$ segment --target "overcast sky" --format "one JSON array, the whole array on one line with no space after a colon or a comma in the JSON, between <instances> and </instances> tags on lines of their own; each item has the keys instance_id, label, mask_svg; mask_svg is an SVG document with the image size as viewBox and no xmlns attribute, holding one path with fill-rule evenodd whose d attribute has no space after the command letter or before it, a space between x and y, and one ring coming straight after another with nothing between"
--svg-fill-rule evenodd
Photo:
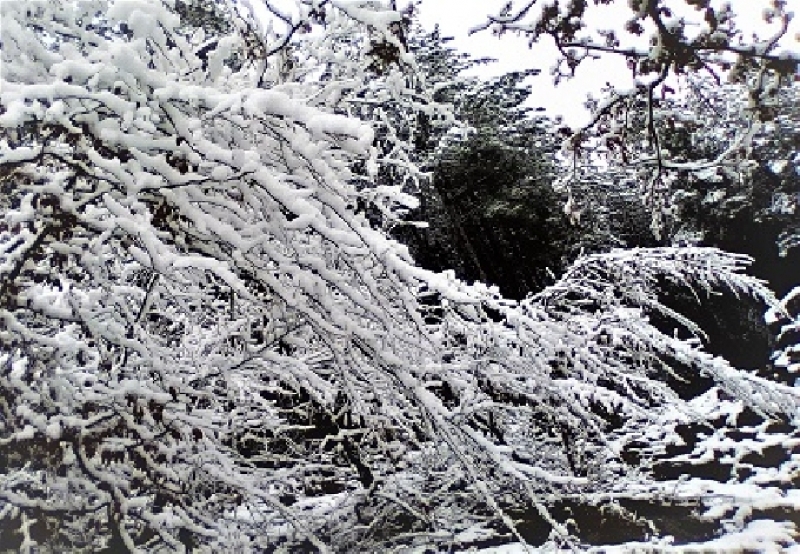
<instances>
[{"instance_id":1,"label":"overcast sky","mask_svg":"<svg viewBox=\"0 0 800 554\"><path fill-rule=\"evenodd\" d=\"M508 34L498 38L487 30L469 36L469 29L486 20L487 14L496 14L507 0L423 0L419 14L424 28L431 29L438 23L444 35L454 36L454 46L478 57L495 57L499 62L483 70L488 74L500 74L510 71L529 68L539 68L543 75L531 80L534 89L531 104L545 108L550 116L563 115L567 123L574 126L584 123L589 116L583 106L588 91L599 95L601 87L609 80L618 86L627 87L632 84L630 74L620 56L579 66L575 79L554 87L549 72L555 58L555 50L550 40L544 40L529 50L526 39ZM737 23L745 32L766 31L761 12L772 0L729 0L739 17ZM621 0L610 9L603 6L604 22L590 21L589 24L607 27L621 25L631 13L625 0ZM797 34L800 30L800 13L798 13L781 45L785 49L800 51ZM788 5L798 4L796 10L800 12L800 0L789 0Z\"/></svg>"}]
</instances>

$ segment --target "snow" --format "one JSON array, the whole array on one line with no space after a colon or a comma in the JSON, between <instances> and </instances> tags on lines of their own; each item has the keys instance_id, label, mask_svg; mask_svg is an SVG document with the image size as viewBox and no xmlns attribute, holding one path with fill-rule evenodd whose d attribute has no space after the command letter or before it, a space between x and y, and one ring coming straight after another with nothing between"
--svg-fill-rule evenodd
<instances>
[{"instance_id":1,"label":"snow","mask_svg":"<svg viewBox=\"0 0 800 554\"><path fill-rule=\"evenodd\" d=\"M3 5L3 30L15 38L3 53L1 133L35 120L63 124L68 133L50 135L46 148L0 142L0 165L23 167L31 182L11 186L2 224L21 228L0 233L0 273L17 275L0 310L0 339L14 351L0 353L0 385L8 414L3 444L27 448L27 441L70 443L57 461L0 476L0 494L23 512L36 502L76 511L73 490L104 505L119 506L120 530L131 551L133 526L149 526L172 549L185 529L211 551L268 550L282 540L286 549L322 543L315 531L341 551L380 550L387 546L363 526L401 510L436 528L407 539L413 543L488 540L493 524L513 517L499 509L508 498L541 511L552 498L580 498L590 504L611 499L699 498L707 514L721 517L727 533L707 543L725 549L736 540L762 548L791 544L787 522L747 519L759 509L798 506L798 494L779 489L800 460L757 471L742 483L690 479L661 483L647 476L645 466L624 469L618 458L631 438L645 438L653 460L677 440L676 425L720 417L734 427L745 406L774 415L797 414L798 392L743 372L703 351L698 339L683 340L654 328L648 314L655 312L703 333L659 302L659 279L774 301L762 283L742 273L748 259L706 248L637 249L582 256L554 285L520 303L503 300L496 288L462 283L452 271L434 273L413 265L408 250L354 212L358 201L373 201L389 220L418 202L404 191L421 174L399 137L418 108L434 114L441 110L399 70L367 80L362 61L337 52L353 38L391 37L400 15L371 2L338 0L313 6L335 9L327 29L298 43L295 75L273 79L273 67L225 64L229 54L248 46L237 32L221 38L205 69L194 53L211 37L174 32L179 22L167 3L136 0L97 5L112 21L128 24L133 36L97 34L87 26L100 18L75 3L57 21L49 13L63 3L44 3L35 28L17 5ZM797 447L797 439L761 428L736 442L722 431L707 434L679 461L734 460L778 446ZM683 402L663 383L664 361L677 361L716 379L718 388L698 399ZM427 326L420 314L420 290L441 296L442 322ZM623 428L608 438L598 405L622 417ZM372 178L388 167L402 176L397 182L376 184L355 169L364 165ZM81 510L75 521L88 529L106 529L93 512ZM155 506L155 499L188 488L181 505ZM306 78L332 66L328 85ZM369 486L351 455L373 472ZM312 491L321 484L342 486L343 492ZM379 128L390 154L373 145ZM57 195L54 206L41 208L44 193ZM504 322L492 323L488 307L502 312ZM554 360L562 361L563 379L551 371ZM528 551L518 544L489 551ZM75 43L56 48L65 32ZM247 455L237 440L256 443ZM299 22L308 9L286 16ZM60 233L41 232L54 222Z\"/></svg>"}]
</instances>

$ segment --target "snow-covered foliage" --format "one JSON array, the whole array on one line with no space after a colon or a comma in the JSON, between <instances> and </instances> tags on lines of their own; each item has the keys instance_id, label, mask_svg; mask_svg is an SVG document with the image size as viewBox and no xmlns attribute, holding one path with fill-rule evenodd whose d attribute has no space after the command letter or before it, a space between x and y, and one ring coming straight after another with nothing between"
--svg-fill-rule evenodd
<instances>
[{"instance_id":1,"label":"snow-covered foliage","mask_svg":"<svg viewBox=\"0 0 800 554\"><path fill-rule=\"evenodd\" d=\"M800 287L795 287L775 306L767 314L767 321L777 334L777 348L774 356L773 363L779 371L781 371L789 384L796 385L800 370Z\"/></svg>"},{"instance_id":2,"label":"snow-covered foliage","mask_svg":"<svg viewBox=\"0 0 800 554\"><path fill-rule=\"evenodd\" d=\"M795 209L799 181L794 143L798 135L797 99L799 88L795 85L782 88L768 101L768 120L759 121L746 110L747 87L741 84L718 85L713 79L694 76L685 78L684 86L653 101L651 113L647 118L641 111L643 104L634 102L610 111L603 119L604 123L625 132L620 135L583 143L579 149L561 153L564 169L556 185L572 193L571 209L592 212L605 208L611 225L618 216L612 200L627 198L629 204L644 202L651 207L653 231L664 241L682 242L692 235L702 241L705 226L717 227L719 220L725 221L750 210L754 219L772 221L783 228L777 247L785 254L796 241L799 213ZM655 127L662 130L659 140L663 164L656 172L653 167L653 145L648 136L651 118Z\"/></svg>"},{"instance_id":3,"label":"snow-covered foliage","mask_svg":"<svg viewBox=\"0 0 800 554\"><path fill-rule=\"evenodd\" d=\"M764 285L742 273L747 260L708 248L618 251L580 259L557 284L519 304L502 299L495 291L415 268L405 248L372 227L357 206L371 171L391 149L376 149L374 127L329 95L346 90L372 91L358 97L393 108L401 71L362 71L376 42L352 40L353 51L325 50L326 40L379 35L399 53L390 63L414 65L391 28L400 16L384 2L298 1L299 22L326 16L312 40L293 42L294 23L283 45L266 31L262 49L250 41L258 26L226 3L212 4L231 23L214 26L216 45L208 50L210 30L179 17L180 7L168 0L0 2L3 48L0 87L0 511L0 544L24 551L262 552L271 550L386 551L414 546L466 544L510 531L524 539L514 520L526 508L549 525L543 536L563 545L588 542L552 511L554 498L574 498L586 505L609 504L621 497L661 499L670 489L620 457L623 445L673 422L715 418L672 391L671 379L704 374L717 384L708 392L734 405L796 426L800 393L740 371L649 320L657 314L696 334L701 331L657 301L659 280L676 281L702 292L718 288L773 301ZM289 52L325 65L333 76L317 85L286 68ZM735 489L764 508L795 501L764 496L765 484ZM725 532L742 534L753 526L746 514L725 523ZM405 198L395 189L382 192L388 212ZM764 524L777 540L787 542L788 524Z\"/></svg>"},{"instance_id":4,"label":"snow-covered foliage","mask_svg":"<svg viewBox=\"0 0 800 554\"><path fill-rule=\"evenodd\" d=\"M638 184L643 198L654 210L653 231L663 235L673 207L670 197L676 174L689 172L706 177L720 169L746 172L755 138L769 126L780 103L779 92L793 81L800 59L791 48L789 25L794 16L784 1L765 2L761 36L748 35L732 4L693 0L606 0L594 2L579 0L563 3L512 1L472 32L489 29L496 33L515 32L528 38L533 49L539 42L553 42L558 52L551 72L556 82L574 76L577 69L603 57L624 60L630 72L630 78L614 79L586 102L592 114L588 123L577 129L564 128L563 150L575 171L565 176L564 187L591 177L598 156L611 165L630 169L628 176ZM714 81L714 86L702 88L700 110L718 112L702 119L708 138L716 141L708 152L696 159L687 159L672 145L672 135L686 130L687 114L678 109L666 114L663 103L699 75ZM719 105L716 90L725 86L725 80L741 84L737 95L726 105ZM731 120L732 113L737 125L718 126L719 119ZM571 212L578 213L581 197L571 207Z\"/></svg>"}]
</instances>

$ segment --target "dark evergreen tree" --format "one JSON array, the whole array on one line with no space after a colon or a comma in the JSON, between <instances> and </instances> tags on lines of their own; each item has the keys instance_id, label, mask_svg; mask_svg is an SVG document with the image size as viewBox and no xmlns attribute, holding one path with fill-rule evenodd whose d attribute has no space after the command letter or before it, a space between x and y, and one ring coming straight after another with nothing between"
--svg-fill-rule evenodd
<instances>
[{"instance_id":1,"label":"dark evergreen tree","mask_svg":"<svg viewBox=\"0 0 800 554\"><path fill-rule=\"evenodd\" d=\"M547 158L532 148L519 148L476 134L468 140L450 149L435 168L434 183L450 226L447 230L433 229L428 251L420 252L420 262L439 269L456 268L460 276L498 286L505 295L514 298L522 298L553 281L553 276L561 273L568 261L579 230L571 225L561 208L563 201L550 187Z\"/></svg>"},{"instance_id":2,"label":"dark evergreen tree","mask_svg":"<svg viewBox=\"0 0 800 554\"><path fill-rule=\"evenodd\" d=\"M418 133L415 145L418 156L426 159L433 178L420 189L420 207L408 218L425 221L427 228L404 227L394 233L407 243L422 266L437 270L453 269L460 278L496 285L509 297L521 298L552 282L572 256L580 231L572 226L561 208L564 200L551 188L557 144L548 119L524 105L531 92L524 80L538 71L514 72L483 82L462 76L463 71L489 60L474 60L449 46L450 39L435 30L412 42L420 68L431 77L437 88L435 99L452 104L456 118L462 122L461 130L445 134L431 129L426 114L419 114L417 129L426 131Z\"/></svg>"}]
</instances>

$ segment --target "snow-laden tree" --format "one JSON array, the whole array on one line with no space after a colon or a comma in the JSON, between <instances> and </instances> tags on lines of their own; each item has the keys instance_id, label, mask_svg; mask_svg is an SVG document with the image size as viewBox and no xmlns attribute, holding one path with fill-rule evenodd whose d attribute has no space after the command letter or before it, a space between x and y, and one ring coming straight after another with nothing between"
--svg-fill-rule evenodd
<instances>
[{"instance_id":1,"label":"snow-laden tree","mask_svg":"<svg viewBox=\"0 0 800 554\"><path fill-rule=\"evenodd\" d=\"M527 508L548 526L540 539L575 545L589 541L553 511L554 498L619 508L618 498L654 501L671 494L712 505L730 490L720 486L715 495L654 480L621 456L635 439L660 430L648 447L668 444L670 426L715 417L713 394L733 412L744 407L791 424L800 404L797 391L736 370L690 341L651 325L649 314L658 313L695 334L701 330L658 303L659 279L773 300L761 283L741 273L746 260L708 248L622 251L582 258L554 286L519 304L502 299L495 291L415 268L405 248L372 227L357 202L388 150L376 148L373 128L345 103L320 97L353 86L373 102L398 110L391 92L405 87L404 46L396 34L401 16L385 2L301 0L281 36L226 3L200 4L204 12L170 0L89 1L1 2L2 68L0 86L0 545L23 551L144 551L149 552L382 551L428 545L457 546L510 532L525 538L514 519ZM753 524L744 512L722 529L778 543L791 542L786 523ZM683 399L672 390L682 371L703 373L715 382L701 402ZM292 55L325 62L334 75L328 80L293 73L286 64ZM791 504L755 483L735 490L761 507ZM375 43L398 48L392 71L367 71ZM345 52L325 48L326 40L368 37ZM394 189L381 189L387 211L405 198ZM308 42L295 36L323 16L328 25L312 26ZM440 305L418 300L426 291L439 295ZM439 324L425 324L427 309L435 310Z\"/></svg>"},{"instance_id":2,"label":"snow-laden tree","mask_svg":"<svg viewBox=\"0 0 800 554\"><path fill-rule=\"evenodd\" d=\"M730 233L729 226L736 217L774 223L778 236L771 238L784 256L790 247L796 222L797 164L794 145L798 131L797 104L798 86L788 86L776 92L769 118L753 130L751 120L743 114L743 100L746 96L746 87L739 84L717 85L712 79L694 76L686 78L684 89L654 101L653 116L656 127L664 129L661 146L665 156L682 165L662 174L663 205L658 214L658 226L665 241L715 241ZM640 190L638 183L647 182L652 170L636 162L646 155L649 148L647 119L629 113L627 119L627 140L582 155L574 176L570 175L575 193L596 201L598 190L613 188L636 192ZM725 153L730 141L744 133L751 133L747 143L733 153Z\"/></svg>"},{"instance_id":3,"label":"snow-laden tree","mask_svg":"<svg viewBox=\"0 0 800 554\"><path fill-rule=\"evenodd\" d=\"M591 67L594 60L614 58L626 61L631 78L606 82L600 94L586 101L592 115L588 123L577 129L564 128L564 152L573 160L574 174L563 179L565 188L592 172L590 160L597 155L617 158L637 172L637 188L654 210L654 229L661 232L661 212L671 210L670 195L676 172L708 172L720 167L746 172L749 166L747 153L755 137L771 120L781 101L777 92L793 81L800 59L791 47L789 27L793 14L784 0L758 2L763 8L760 36L750 36L733 4L702 0L631 0L626 4L617 0L556 2L525 0L512 2L473 31L492 29L497 35L512 31L528 38L533 49L540 41L554 44L558 53L551 71L556 83ZM737 128L725 128L736 132L717 137L718 142L706 157L684 160L671 149L671 118L660 117L664 99L683 87L688 77L699 75L710 78L721 88L726 80L742 83L741 93L729 108L736 108ZM569 206L579 211L581 197ZM699 92L704 97L712 88Z\"/></svg>"},{"instance_id":4,"label":"snow-laden tree","mask_svg":"<svg viewBox=\"0 0 800 554\"><path fill-rule=\"evenodd\" d=\"M558 139L550 133L553 123L524 105L532 90L523 81L537 71L510 73L484 81L465 75L465 71L485 62L454 50L436 28L432 33L414 32L409 43L419 70L434 87L434 99L449 102L462 125L446 133L431 127L425 140L416 143L420 162L431 168L431 179L421 191L419 208L408 216L426 222L425 228L400 228L396 235L409 246L418 264L430 269L452 269L460 279L497 285L505 296L519 299L553 281L552 275L562 273L567 253L578 232L562 214L561 201L552 189L554 151L558 150Z\"/></svg>"},{"instance_id":5,"label":"snow-laden tree","mask_svg":"<svg viewBox=\"0 0 800 554\"><path fill-rule=\"evenodd\" d=\"M294 447L294 434L304 432L284 387L305 391L296 411L313 404L334 423L345 408L337 397L363 402L351 387L381 384L358 372L360 349L390 355L422 321L409 308L413 271L403 250L369 229L353 209L358 194L350 168L356 160L374 163L372 130L358 121L294 98L296 85L269 84L242 31L232 27L209 52L204 29L185 28L168 2L3 4L3 327L5 446L9 462L4 481L5 516L19 519L25 546L59 522L62 544L98 548L109 538L116 545L174 548L199 542L226 551L238 540L267 542L285 523L306 534L304 522L288 513L279 498L316 490L336 453L320 452L325 461ZM377 34L395 19L392 12L352 8L342 3L354 30L363 16ZM46 501L27 482L45 479ZM265 455L265 461L249 461L249 451ZM253 507L242 532L237 523ZM365 410L353 405L353 419Z\"/></svg>"}]
</instances>

